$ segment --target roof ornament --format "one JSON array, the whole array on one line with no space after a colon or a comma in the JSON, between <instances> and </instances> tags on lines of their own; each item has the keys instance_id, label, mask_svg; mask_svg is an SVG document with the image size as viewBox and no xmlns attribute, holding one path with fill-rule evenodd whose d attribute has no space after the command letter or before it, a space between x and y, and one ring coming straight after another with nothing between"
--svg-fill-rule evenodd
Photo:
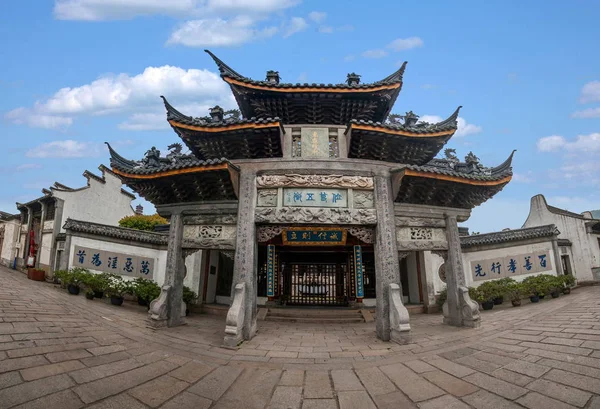
<instances>
[{"instance_id":1,"label":"roof ornament","mask_svg":"<svg viewBox=\"0 0 600 409\"><path fill-rule=\"evenodd\" d=\"M445 158L449 161L454 163L458 163L459 161L459 159L456 154L456 150L451 148L448 148L444 150L444 152Z\"/></svg>"},{"instance_id":2,"label":"roof ornament","mask_svg":"<svg viewBox=\"0 0 600 409\"><path fill-rule=\"evenodd\" d=\"M491 170L489 168L485 168L480 162L480 160L471 150L465 157L465 163L467 167L467 172L472 173L478 173L491 174Z\"/></svg>"},{"instance_id":3,"label":"roof ornament","mask_svg":"<svg viewBox=\"0 0 600 409\"><path fill-rule=\"evenodd\" d=\"M183 156L182 151L182 147L181 143L174 143L170 145L169 144L168 148L170 152L167 154L166 159L168 159L171 163L175 163Z\"/></svg>"},{"instance_id":4,"label":"roof ornament","mask_svg":"<svg viewBox=\"0 0 600 409\"><path fill-rule=\"evenodd\" d=\"M153 146L150 150L146 151L145 156L142 160L141 162L142 166L147 167L160 167L161 163L160 162L160 151Z\"/></svg>"},{"instance_id":5,"label":"roof ornament","mask_svg":"<svg viewBox=\"0 0 600 409\"><path fill-rule=\"evenodd\" d=\"M353 72L348 74L347 75L346 83L350 86L355 86L359 85L361 76Z\"/></svg>"},{"instance_id":6,"label":"roof ornament","mask_svg":"<svg viewBox=\"0 0 600 409\"><path fill-rule=\"evenodd\" d=\"M266 74L266 80L268 83L275 84L279 84L281 77L280 79L279 73L278 71L268 70Z\"/></svg>"},{"instance_id":7,"label":"roof ornament","mask_svg":"<svg viewBox=\"0 0 600 409\"><path fill-rule=\"evenodd\" d=\"M211 118L211 122L222 122L224 117L224 111L220 106L216 105L216 106L212 108L209 110Z\"/></svg>"},{"instance_id":8,"label":"roof ornament","mask_svg":"<svg viewBox=\"0 0 600 409\"><path fill-rule=\"evenodd\" d=\"M420 117L411 111L407 111L404 116L400 116L400 118L404 119L404 124L402 124L406 127L412 127L416 125L418 120Z\"/></svg>"}]
</instances>

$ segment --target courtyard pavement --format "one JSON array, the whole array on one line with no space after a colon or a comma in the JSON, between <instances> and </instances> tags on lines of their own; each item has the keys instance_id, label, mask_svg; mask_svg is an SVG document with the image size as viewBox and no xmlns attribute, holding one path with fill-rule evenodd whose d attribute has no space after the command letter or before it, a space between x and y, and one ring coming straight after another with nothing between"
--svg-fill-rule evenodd
<instances>
[{"instance_id":1,"label":"courtyard pavement","mask_svg":"<svg viewBox=\"0 0 600 409\"><path fill-rule=\"evenodd\" d=\"M407 346L381 342L374 337L374 323L340 325L276 323L259 321L259 334L236 351L220 348L224 326L223 317L200 315L189 317L187 326L154 331L145 326L146 309L130 302L118 308L99 300L87 301L83 295L73 296L52 284L29 281L24 274L0 267L0 408L110 408L127 409L150 408L236 408L324 409L419 408L433 409L490 408L600 408L600 286L575 289L571 295L514 308L509 305L482 314L483 325L480 329L460 329L441 325L441 315L416 315L412 317L413 339Z\"/></svg>"}]
</instances>

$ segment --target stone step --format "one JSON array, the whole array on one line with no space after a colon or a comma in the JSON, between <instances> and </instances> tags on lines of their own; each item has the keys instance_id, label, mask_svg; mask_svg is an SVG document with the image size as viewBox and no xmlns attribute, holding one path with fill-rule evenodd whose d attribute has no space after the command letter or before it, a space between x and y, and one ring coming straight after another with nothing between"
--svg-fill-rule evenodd
<instances>
[{"instance_id":1,"label":"stone step","mask_svg":"<svg viewBox=\"0 0 600 409\"><path fill-rule=\"evenodd\" d=\"M324 323L337 324L360 323L364 323L364 320L362 316L352 317L320 317L316 316L310 317L298 317L274 316L266 315L265 321L287 322L310 323Z\"/></svg>"},{"instance_id":2,"label":"stone step","mask_svg":"<svg viewBox=\"0 0 600 409\"><path fill-rule=\"evenodd\" d=\"M265 320L269 321L288 322L315 323L358 323L365 322L362 314L359 309L326 308L314 309L308 308L304 309L298 308L269 308Z\"/></svg>"}]
</instances>

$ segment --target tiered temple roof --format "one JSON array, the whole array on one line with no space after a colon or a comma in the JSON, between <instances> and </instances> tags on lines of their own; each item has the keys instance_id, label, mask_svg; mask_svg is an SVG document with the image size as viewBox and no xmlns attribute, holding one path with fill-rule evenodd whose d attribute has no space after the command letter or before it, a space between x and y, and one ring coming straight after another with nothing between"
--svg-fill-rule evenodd
<instances>
[{"instance_id":1,"label":"tiered temple roof","mask_svg":"<svg viewBox=\"0 0 600 409\"><path fill-rule=\"evenodd\" d=\"M314 124L346 126L348 158L380 161L401 166L394 172L395 202L464 208L471 208L484 202L502 189L512 178L512 154L505 162L494 168L483 167L471 152L462 163L449 149L444 160L434 158L457 130L460 106L445 120L432 124L419 121L419 117L410 111L403 117L403 122L387 118L401 89L406 63L390 76L372 83L361 84L359 74L348 74L346 84L281 84L278 71L268 71L266 81L256 81L239 74L209 51L206 51L216 63L223 80L229 84L238 104L242 118L237 115L227 115L218 105L210 110L210 116L196 117L185 115L176 109L163 97L168 122L190 150L191 154L181 154L181 144L170 145L170 153L164 157L153 147L141 162L124 159L109 146L112 168L133 190L155 204L209 200L233 200L237 198L237 184L239 169L229 160L274 158L283 157L284 126L297 126Z\"/></svg>"}]
</instances>

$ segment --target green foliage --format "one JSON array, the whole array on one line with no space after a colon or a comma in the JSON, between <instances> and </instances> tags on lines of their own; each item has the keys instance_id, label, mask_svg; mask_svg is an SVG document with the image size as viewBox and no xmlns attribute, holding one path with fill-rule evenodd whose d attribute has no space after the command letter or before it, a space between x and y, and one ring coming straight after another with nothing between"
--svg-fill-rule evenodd
<instances>
[{"instance_id":1,"label":"green foliage","mask_svg":"<svg viewBox=\"0 0 600 409\"><path fill-rule=\"evenodd\" d=\"M143 278L136 278L133 283L132 286L133 293L138 299L145 300L149 303L153 300L159 297L160 293L160 287L154 281Z\"/></svg>"},{"instance_id":2,"label":"green foliage","mask_svg":"<svg viewBox=\"0 0 600 409\"><path fill-rule=\"evenodd\" d=\"M527 292L527 290L524 284L515 282L514 283L514 279L512 283L507 284L505 293L508 298L512 301L519 301Z\"/></svg>"},{"instance_id":3,"label":"green foliage","mask_svg":"<svg viewBox=\"0 0 600 409\"><path fill-rule=\"evenodd\" d=\"M58 270L53 273L53 275L54 279L59 281L60 283L62 288L66 288L66 277L69 275L69 271L65 270Z\"/></svg>"},{"instance_id":4,"label":"green foliage","mask_svg":"<svg viewBox=\"0 0 600 409\"><path fill-rule=\"evenodd\" d=\"M554 291L558 288L562 288L562 283L558 277L552 275L544 274L539 275L527 277L522 282L526 289L526 292L532 296L544 296Z\"/></svg>"},{"instance_id":5,"label":"green foliage","mask_svg":"<svg viewBox=\"0 0 600 409\"><path fill-rule=\"evenodd\" d=\"M131 292L132 285L130 281L126 281L121 277L110 274L108 278L109 278L108 284L105 290L105 295L108 297L122 297L123 295Z\"/></svg>"},{"instance_id":6,"label":"green foliage","mask_svg":"<svg viewBox=\"0 0 600 409\"><path fill-rule=\"evenodd\" d=\"M504 292L504 286L497 280L493 280L491 281L487 281L478 286L477 289L480 294L481 302L486 302L494 300L496 298L503 296Z\"/></svg>"},{"instance_id":7,"label":"green foliage","mask_svg":"<svg viewBox=\"0 0 600 409\"><path fill-rule=\"evenodd\" d=\"M197 298L199 296L188 287L184 285L183 290L183 301L187 304L194 302Z\"/></svg>"},{"instance_id":8,"label":"green foliage","mask_svg":"<svg viewBox=\"0 0 600 409\"><path fill-rule=\"evenodd\" d=\"M119 226L129 228L140 230L149 231L154 231L155 226L164 224L168 224L168 220L156 214L153 215L137 215L127 216L119 220Z\"/></svg>"},{"instance_id":9,"label":"green foliage","mask_svg":"<svg viewBox=\"0 0 600 409\"><path fill-rule=\"evenodd\" d=\"M560 278L561 279L564 286L564 287L569 288L570 288L574 287L576 282L575 277L570 274L564 274L566 275L561 275Z\"/></svg>"},{"instance_id":10,"label":"green foliage","mask_svg":"<svg viewBox=\"0 0 600 409\"><path fill-rule=\"evenodd\" d=\"M469 287L468 290L469 295L472 300L478 303L484 302L485 300L483 296L483 294L479 289L478 287Z\"/></svg>"}]
</instances>

